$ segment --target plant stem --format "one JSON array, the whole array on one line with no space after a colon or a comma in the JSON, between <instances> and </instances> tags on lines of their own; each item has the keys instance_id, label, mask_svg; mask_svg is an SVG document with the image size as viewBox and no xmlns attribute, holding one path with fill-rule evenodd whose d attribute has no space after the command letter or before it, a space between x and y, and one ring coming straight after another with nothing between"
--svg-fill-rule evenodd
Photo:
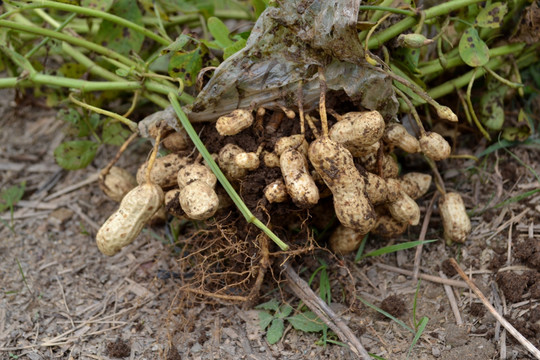
<instances>
[{"instance_id":1,"label":"plant stem","mask_svg":"<svg viewBox=\"0 0 540 360\"><path fill-rule=\"evenodd\" d=\"M215 10L214 16L222 19L252 20L249 14L243 11L233 10ZM194 21L198 21L199 17L197 13L183 15L171 16L167 22L166 26L171 26L188 23ZM143 24L148 25L158 25L158 20L154 17L142 17Z\"/></svg>"},{"instance_id":2,"label":"plant stem","mask_svg":"<svg viewBox=\"0 0 540 360\"><path fill-rule=\"evenodd\" d=\"M125 117L110 111L105 110L88 104L75 98L71 92L69 95L70 102L71 101L77 105L84 108L97 113L103 115L110 117L124 124L130 128L132 132L138 132L138 128L136 123L132 121Z\"/></svg>"},{"instance_id":3,"label":"plant stem","mask_svg":"<svg viewBox=\"0 0 540 360\"><path fill-rule=\"evenodd\" d=\"M392 13L401 14L407 16L414 16L418 15L414 11L397 8L385 6L376 6L366 5L362 5L358 7L360 11L365 10L376 10L384 12L388 12Z\"/></svg>"},{"instance_id":4,"label":"plant stem","mask_svg":"<svg viewBox=\"0 0 540 360\"><path fill-rule=\"evenodd\" d=\"M170 42L166 39L139 25L115 15L111 14L91 8L89 8L57 2L45 0L30 0L33 2L30 6L33 8L50 8L69 12L100 18L117 24L122 27L126 27L140 33L153 40L165 46L169 45Z\"/></svg>"},{"instance_id":5,"label":"plant stem","mask_svg":"<svg viewBox=\"0 0 540 360\"><path fill-rule=\"evenodd\" d=\"M83 92L98 91L117 90L130 91L143 88L141 82L131 81L111 81L107 82L99 81L90 81L61 77L37 73L37 74L25 79L21 79L17 77L4 78L0 78L0 88L27 87L31 87L37 84L42 85L65 87L69 88L78 89Z\"/></svg>"},{"instance_id":6,"label":"plant stem","mask_svg":"<svg viewBox=\"0 0 540 360\"><path fill-rule=\"evenodd\" d=\"M42 38L41 42L28 52L25 56L27 58L31 57L36 52L43 46L47 44L50 39L51 38L47 37L43 39ZM55 31L60 31L72 21L76 16L76 14L72 13L69 17L56 27Z\"/></svg>"},{"instance_id":7,"label":"plant stem","mask_svg":"<svg viewBox=\"0 0 540 360\"><path fill-rule=\"evenodd\" d=\"M368 48L371 49L380 47L383 43L400 34L414 26L417 22L417 19L413 17L409 17L382 31L374 35L370 40L368 44ZM433 7L425 11L425 18L426 20L449 13L460 8L473 4L481 2L483 0L452 0L454 1L445 2L439 5Z\"/></svg>"},{"instance_id":8,"label":"plant stem","mask_svg":"<svg viewBox=\"0 0 540 360\"><path fill-rule=\"evenodd\" d=\"M177 95L172 92L168 94L168 98L182 126L187 132L198 150L212 170L230 197L249 224L250 222L260 229L284 251L288 250L288 246L257 218L250 211L219 168L193 128L189 120L183 111L177 99Z\"/></svg>"}]
</instances>

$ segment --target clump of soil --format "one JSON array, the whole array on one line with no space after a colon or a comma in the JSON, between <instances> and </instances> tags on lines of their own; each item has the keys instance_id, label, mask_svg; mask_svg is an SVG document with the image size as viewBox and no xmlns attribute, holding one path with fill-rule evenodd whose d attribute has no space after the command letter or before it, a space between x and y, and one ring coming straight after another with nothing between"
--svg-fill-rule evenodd
<instances>
[{"instance_id":1,"label":"clump of soil","mask_svg":"<svg viewBox=\"0 0 540 360\"><path fill-rule=\"evenodd\" d=\"M390 295L382 301L381 305L381 309L387 312L391 315L395 317L397 317L405 313L406 309L406 305L402 299L402 298L396 295Z\"/></svg>"},{"instance_id":2,"label":"clump of soil","mask_svg":"<svg viewBox=\"0 0 540 360\"><path fill-rule=\"evenodd\" d=\"M507 300L513 303L520 301L529 281L529 276L525 275L516 274L511 272L503 272L498 274L496 279L497 283L504 294Z\"/></svg>"},{"instance_id":3,"label":"clump of soil","mask_svg":"<svg viewBox=\"0 0 540 360\"><path fill-rule=\"evenodd\" d=\"M169 351L168 350L167 358L165 359L170 360L182 360L181 356L178 351L176 347L171 347Z\"/></svg>"},{"instance_id":4,"label":"clump of soil","mask_svg":"<svg viewBox=\"0 0 540 360\"><path fill-rule=\"evenodd\" d=\"M131 348L129 344L128 344L122 339L117 337L116 341L112 342L108 342L106 346L108 355L111 357L118 358L122 358L130 356L131 352Z\"/></svg>"},{"instance_id":5,"label":"clump of soil","mask_svg":"<svg viewBox=\"0 0 540 360\"><path fill-rule=\"evenodd\" d=\"M540 269L540 242L536 239L529 238L531 239L526 239L518 243L514 248L514 257L518 259L530 267L534 269Z\"/></svg>"},{"instance_id":6,"label":"clump of soil","mask_svg":"<svg viewBox=\"0 0 540 360\"><path fill-rule=\"evenodd\" d=\"M441 265L443 273L448 277L450 278L456 275L457 273L457 272L451 264L450 259L447 259L443 261Z\"/></svg>"},{"instance_id":7,"label":"clump of soil","mask_svg":"<svg viewBox=\"0 0 540 360\"><path fill-rule=\"evenodd\" d=\"M486 310L485 306L481 303L472 303L470 307L470 313L472 316L480 318L483 317L486 312Z\"/></svg>"}]
</instances>

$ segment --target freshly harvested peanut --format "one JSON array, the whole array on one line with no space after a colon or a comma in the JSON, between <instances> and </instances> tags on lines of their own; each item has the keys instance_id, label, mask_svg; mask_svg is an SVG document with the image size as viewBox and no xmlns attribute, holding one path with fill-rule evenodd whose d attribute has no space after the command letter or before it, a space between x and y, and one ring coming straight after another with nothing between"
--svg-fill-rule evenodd
<instances>
[{"instance_id":1,"label":"freshly harvested peanut","mask_svg":"<svg viewBox=\"0 0 540 360\"><path fill-rule=\"evenodd\" d=\"M277 140L274 147L274 151L279 157L286 150L289 148L295 149L307 156L307 152L309 146L303 135L298 134L290 136L286 137L283 137Z\"/></svg>"},{"instance_id":2,"label":"freshly harvested peanut","mask_svg":"<svg viewBox=\"0 0 540 360\"><path fill-rule=\"evenodd\" d=\"M242 152L244 153L240 153L235 156L235 163L238 167L243 168L247 170L253 170L257 169L260 165L260 163L259 156L254 152Z\"/></svg>"},{"instance_id":3,"label":"freshly harvested peanut","mask_svg":"<svg viewBox=\"0 0 540 360\"><path fill-rule=\"evenodd\" d=\"M383 203L396 201L400 196L401 191L401 187L399 181L395 179L390 178L386 180L370 172L366 172L365 176L366 180L366 193L372 204L375 205L381 204Z\"/></svg>"},{"instance_id":4,"label":"freshly harvested peanut","mask_svg":"<svg viewBox=\"0 0 540 360\"><path fill-rule=\"evenodd\" d=\"M244 109L238 109L231 112L230 114L219 117L216 123L216 128L219 134L223 136L230 136L235 135L246 129L252 125L254 120L252 113L248 110Z\"/></svg>"},{"instance_id":5,"label":"freshly harvested peanut","mask_svg":"<svg viewBox=\"0 0 540 360\"><path fill-rule=\"evenodd\" d=\"M165 137L162 142L163 147L168 150L172 152L179 152L188 149L192 145L189 137L186 131L182 128L183 131L179 132L174 132Z\"/></svg>"},{"instance_id":6,"label":"freshly harvested peanut","mask_svg":"<svg viewBox=\"0 0 540 360\"><path fill-rule=\"evenodd\" d=\"M402 190L400 197L396 201L385 204L388 210L394 219L395 219L399 222L406 223L412 225L418 225L420 218L420 210L418 204L404 192Z\"/></svg>"},{"instance_id":7,"label":"freshly harvested peanut","mask_svg":"<svg viewBox=\"0 0 540 360\"><path fill-rule=\"evenodd\" d=\"M231 144L226 144L220 151L218 157L218 163L220 167L228 179L232 180L241 179L247 174L247 170L236 165L235 160L237 154L244 153L245 151L237 145Z\"/></svg>"},{"instance_id":8,"label":"freshly harvested peanut","mask_svg":"<svg viewBox=\"0 0 540 360\"><path fill-rule=\"evenodd\" d=\"M413 172L405 174L401 177L400 182L401 187L405 193L415 200L421 197L427 193L431 184L432 179L431 175L417 172Z\"/></svg>"},{"instance_id":9,"label":"freshly harvested peanut","mask_svg":"<svg viewBox=\"0 0 540 360\"><path fill-rule=\"evenodd\" d=\"M219 200L217 195L213 188L209 186L206 182L198 180L191 183L180 190L179 199L181 207L189 218L197 220L205 220L213 216L217 210L219 205Z\"/></svg>"},{"instance_id":10,"label":"freshly harvested peanut","mask_svg":"<svg viewBox=\"0 0 540 360\"><path fill-rule=\"evenodd\" d=\"M271 203L278 203L285 202L288 198L288 194L287 189L282 179L278 179L265 187L263 192L267 200Z\"/></svg>"},{"instance_id":11,"label":"freshly harvested peanut","mask_svg":"<svg viewBox=\"0 0 540 360\"><path fill-rule=\"evenodd\" d=\"M386 181L387 189L388 189L387 196L387 201L389 202L393 202L399 199L403 190L401 186L401 182L397 179L391 178L389 178L384 181Z\"/></svg>"},{"instance_id":12,"label":"freshly harvested peanut","mask_svg":"<svg viewBox=\"0 0 540 360\"><path fill-rule=\"evenodd\" d=\"M123 198L117 211L112 214L106 221L99 230L96 236L97 245L100 251L104 254L110 256L114 255L124 247L130 244L139 234L146 223L159 209L163 205L164 195L162 190L158 185L145 183L134 188Z\"/></svg>"},{"instance_id":13,"label":"freshly harvested peanut","mask_svg":"<svg viewBox=\"0 0 540 360\"><path fill-rule=\"evenodd\" d=\"M416 153L420 151L420 145L419 141L415 137L408 133L406 129L403 125L396 123L392 123L386 127L383 139L387 143L396 146L409 153Z\"/></svg>"},{"instance_id":14,"label":"freshly harvested peanut","mask_svg":"<svg viewBox=\"0 0 540 360\"><path fill-rule=\"evenodd\" d=\"M113 201L120 202L125 195L132 189L137 186L137 182L134 176L126 170L120 167L112 166L106 175L104 171L100 172L99 179L99 186L104 193Z\"/></svg>"},{"instance_id":15,"label":"freshly harvested peanut","mask_svg":"<svg viewBox=\"0 0 540 360\"><path fill-rule=\"evenodd\" d=\"M460 194L451 192L449 193L443 194L439 200L439 207L444 229L444 235L445 239L460 243L464 243L471 230L471 223L466 211L464 203Z\"/></svg>"},{"instance_id":16,"label":"freshly harvested peanut","mask_svg":"<svg viewBox=\"0 0 540 360\"><path fill-rule=\"evenodd\" d=\"M319 192L317 187L308 170L308 165L305 156L299 151L291 147L290 147L282 153L280 157L280 165L286 188L296 206L303 208L308 208L314 206L319 201Z\"/></svg>"},{"instance_id":17,"label":"freshly harvested peanut","mask_svg":"<svg viewBox=\"0 0 540 360\"><path fill-rule=\"evenodd\" d=\"M195 181L202 181L208 184L212 188L216 187L217 179L213 172L205 166L201 164L195 163L186 166L179 171L177 176L177 180L179 189L183 189L184 187Z\"/></svg>"},{"instance_id":18,"label":"freshly harvested peanut","mask_svg":"<svg viewBox=\"0 0 540 360\"><path fill-rule=\"evenodd\" d=\"M335 211L337 217L343 226L354 229L363 234L367 233L375 226L376 218L373 207L365 193L365 181L356 168L351 154L344 146L326 137L321 137L310 144L309 151L309 158L314 168L321 177L332 192Z\"/></svg>"},{"instance_id":19,"label":"freshly harvested peanut","mask_svg":"<svg viewBox=\"0 0 540 360\"><path fill-rule=\"evenodd\" d=\"M355 230L351 228L346 227L340 224L334 231L331 236L329 242L330 248L334 253L345 254L350 253L358 249L360 245L365 234L362 234Z\"/></svg>"},{"instance_id":20,"label":"freshly harvested peanut","mask_svg":"<svg viewBox=\"0 0 540 360\"><path fill-rule=\"evenodd\" d=\"M276 154L272 152L265 152L263 156L263 161L266 167L271 168L280 166L279 161L279 156Z\"/></svg>"},{"instance_id":21,"label":"freshly harvested peanut","mask_svg":"<svg viewBox=\"0 0 540 360\"><path fill-rule=\"evenodd\" d=\"M368 112L350 112L341 116L341 120L333 125L329 132L330 139L344 145L346 148L350 144L363 147L373 144L378 141L384 134L385 123L383 118L378 111L370 111Z\"/></svg>"},{"instance_id":22,"label":"freshly harvested peanut","mask_svg":"<svg viewBox=\"0 0 540 360\"><path fill-rule=\"evenodd\" d=\"M179 198L180 196L180 189L174 189L165 193L165 197L164 202L166 211L172 215L178 218L183 219L185 218L185 214L181 206Z\"/></svg>"},{"instance_id":23,"label":"freshly harvested peanut","mask_svg":"<svg viewBox=\"0 0 540 360\"><path fill-rule=\"evenodd\" d=\"M156 184L163 188L168 188L177 184L177 175L178 171L187 165L189 161L186 157L172 153L156 159L152 168L150 176L151 182ZM149 162L145 162L138 170L136 178L138 183L141 184L146 181L146 170Z\"/></svg>"},{"instance_id":24,"label":"freshly harvested peanut","mask_svg":"<svg viewBox=\"0 0 540 360\"><path fill-rule=\"evenodd\" d=\"M386 179L387 178L396 178L399 173L399 166L397 162L393 156L387 154L383 154L382 159L382 177ZM368 171L374 173L378 174L379 171L377 158L378 159L377 153L373 153L360 157L360 161Z\"/></svg>"},{"instance_id":25,"label":"freshly harvested peanut","mask_svg":"<svg viewBox=\"0 0 540 360\"><path fill-rule=\"evenodd\" d=\"M419 141L422 152L429 158L433 160L438 161L445 159L449 157L451 153L451 148L449 144L440 134L433 132L427 132L421 136Z\"/></svg>"},{"instance_id":26,"label":"freshly harvested peanut","mask_svg":"<svg viewBox=\"0 0 540 360\"><path fill-rule=\"evenodd\" d=\"M371 232L371 234L379 236L383 238L394 238L402 234L407 230L408 224L404 222L400 222L391 216L387 214L383 214L378 216L377 224Z\"/></svg>"},{"instance_id":27,"label":"freshly harvested peanut","mask_svg":"<svg viewBox=\"0 0 540 360\"><path fill-rule=\"evenodd\" d=\"M355 157L360 157L365 156L371 154L377 153L380 147L380 142L376 142L370 145L358 145L350 143L344 144L343 145L350 151L354 158Z\"/></svg>"}]
</instances>

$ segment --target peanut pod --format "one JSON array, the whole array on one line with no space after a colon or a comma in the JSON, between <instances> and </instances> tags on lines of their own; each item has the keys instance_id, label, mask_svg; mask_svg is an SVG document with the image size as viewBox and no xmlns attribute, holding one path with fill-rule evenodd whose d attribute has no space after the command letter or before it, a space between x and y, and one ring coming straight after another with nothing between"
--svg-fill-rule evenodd
<instances>
[{"instance_id":1,"label":"peanut pod","mask_svg":"<svg viewBox=\"0 0 540 360\"><path fill-rule=\"evenodd\" d=\"M280 159L280 166L287 191L291 197L296 206L303 208L308 208L314 206L319 201L319 192L317 187L308 170L308 165L305 156L299 151L290 147L281 154Z\"/></svg>"},{"instance_id":2,"label":"peanut pod","mask_svg":"<svg viewBox=\"0 0 540 360\"><path fill-rule=\"evenodd\" d=\"M150 174L150 181L158 185L163 188L169 188L175 186L177 182L177 175L180 170L188 164L188 158L172 153L162 157L156 158ZM145 162L139 169L137 173L137 182L140 184L145 183L146 179L146 170L149 162Z\"/></svg>"},{"instance_id":3,"label":"peanut pod","mask_svg":"<svg viewBox=\"0 0 540 360\"><path fill-rule=\"evenodd\" d=\"M394 219L395 219L399 222L406 223L414 226L419 224L420 216L420 210L418 204L402 190L400 196L396 201L385 204L388 210Z\"/></svg>"},{"instance_id":4,"label":"peanut pod","mask_svg":"<svg viewBox=\"0 0 540 360\"><path fill-rule=\"evenodd\" d=\"M189 218L197 220L205 220L213 216L219 207L219 200L217 195L213 188L203 181L199 180L191 183L180 190L179 199L181 207Z\"/></svg>"},{"instance_id":5,"label":"peanut pod","mask_svg":"<svg viewBox=\"0 0 540 360\"><path fill-rule=\"evenodd\" d=\"M178 173L177 178L179 189L182 189L186 186L195 181L202 181L208 184L212 188L216 187L217 179L213 172L205 166L201 164L190 164L181 169Z\"/></svg>"},{"instance_id":6,"label":"peanut pod","mask_svg":"<svg viewBox=\"0 0 540 360\"><path fill-rule=\"evenodd\" d=\"M230 136L235 135L246 129L252 125L254 120L252 113L248 110L244 109L238 109L231 112L230 114L219 117L216 123L216 128L219 134L223 136Z\"/></svg>"},{"instance_id":7,"label":"peanut pod","mask_svg":"<svg viewBox=\"0 0 540 360\"><path fill-rule=\"evenodd\" d=\"M443 194L439 200L439 207L444 229L444 235L445 239L460 243L464 243L471 230L471 223L466 211L464 203L460 194L451 192L449 193Z\"/></svg>"},{"instance_id":8,"label":"peanut pod","mask_svg":"<svg viewBox=\"0 0 540 360\"><path fill-rule=\"evenodd\" d=\"M344 254L350 253L357 250L359 247L365 234L362 234L353 229L346 227L340 224L334 231L331 236L329 242L330 249L335 253Z\"/></svg>"},{"instance_id":9,"label":"peanut pod","mask_svg":"<svg viewBox=\"0 0 540 360\"><path fill-rule=\"evenodd\" d=\"M449 144L440 134L433 132L426 132L421 136L419 140L421 151L429 158L435 161L439 161L445 159L449 157L451 153L451 148Z\"/></svg>"},{"instance_id":10,"label":"peanut pod","mask_svg":"<svg viewBox=\"0 0 540 360\"><path fill-rule=\"evenodd\" d=\"M406 129L403 125L397 123L393 123L388 125L383 136L383 140L388 144L396 146L409 153L416 153L420 151L420 145L419 141L415 137L408 133Z\"/></svg>"},{"instance_id":11,"label":"peanut pod","mask_svg":"<svg viewBox=\"0 0 540 360\"><path fill-rule=\"evenodd\" d=\"M112 166L109 170L107 174L102 171L99 176L99 186L102 191L113 201L120 202L127 193L137 186L137 182L134 176L126 170L120 167Z\"/></svg>"}]
</instances>

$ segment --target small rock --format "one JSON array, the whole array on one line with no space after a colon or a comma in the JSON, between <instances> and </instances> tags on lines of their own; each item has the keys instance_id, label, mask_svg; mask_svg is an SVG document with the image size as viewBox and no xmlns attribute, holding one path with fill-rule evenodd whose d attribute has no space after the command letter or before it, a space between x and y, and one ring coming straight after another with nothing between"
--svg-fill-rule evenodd
<instances>
[{"instance_id":1,"label":"small rock","mask_svg":"<svg viewBox=\"0 0 540 360\"><path fill-rule=\"evenodd\" d=\"M195 343L191 348L191 352L194 353L200 352L202 350L202 346L198 343Z\"/></svg>"},{"instance_id":2,"label":"small rock","mask_svg":"<svg viewBox=\"0 0 540 360\"><path fill-rule=\"evenodd\" d=\"M48 219L48 223L56 227L62 227L73 215L73 211L67 208L63 207L55 210L50 214Z\"/></svg>"}]
</instances>

